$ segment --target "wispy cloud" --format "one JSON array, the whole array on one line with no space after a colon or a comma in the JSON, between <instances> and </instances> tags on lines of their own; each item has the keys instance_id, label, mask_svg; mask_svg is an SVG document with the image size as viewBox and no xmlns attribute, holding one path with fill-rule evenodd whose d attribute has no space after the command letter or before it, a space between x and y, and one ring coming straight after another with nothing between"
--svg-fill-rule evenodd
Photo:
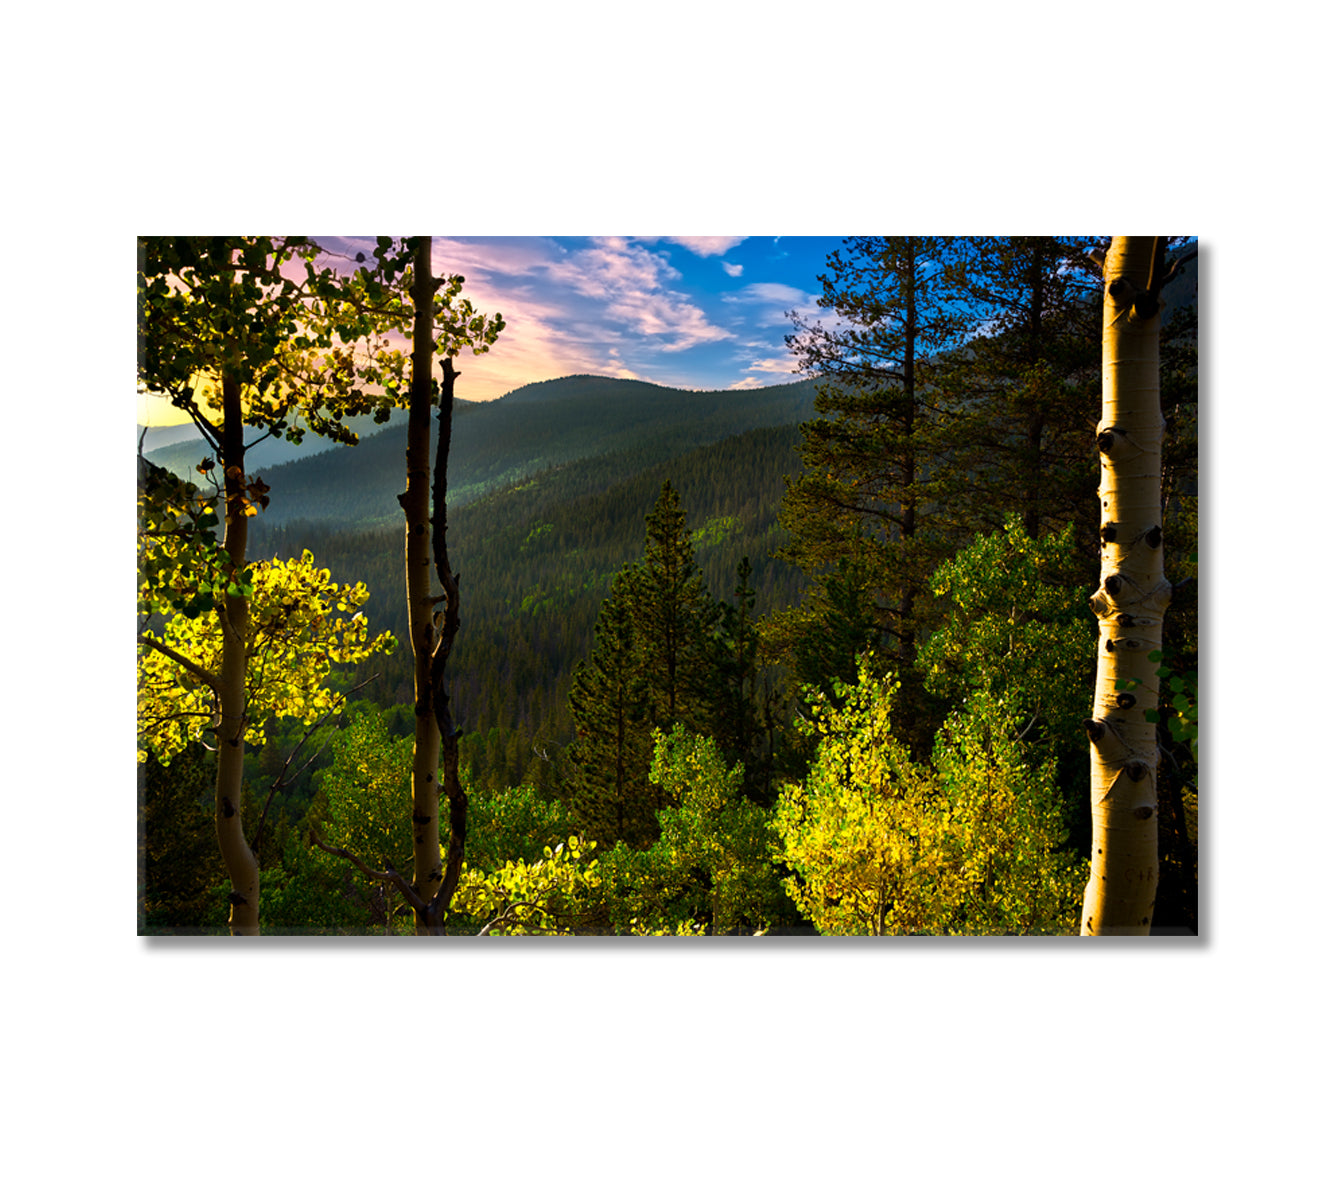
<instances>
[{"instance_id":1,"label":"wispy cloud","mask_svg":"<svg viewBox=\"0 0 1334 1200\"><path fill-rule=\"evenodd\" d=\"M725 294L722 298L726 302L755 308L750 320L765 325L782 325L791 326L791 319L788 314L795 311L802 319L809 319L819 312L817 294L805 291L787 284L771 282L755 282L747 285L738 291Z\"/></svg>"},{"instance_id":2,"label":"wispy cloud","mask_svg":"<svg viewBox=\"0 0 1334 1200\"><path fill-rule=\"evenodd\" d=\"M792 376L796 364L794 357L788 353L775 356L755 359L750 363L749 370L771 375Z\"/></svg>"},{"instance_id":3,"label":"wispy cloud","mask_svg":"<svg viewBox=\"0 0 1334 1200\"><path fill-rule=\"evenodd\" d=\"M676 352L709 342L731 339L734 334L710 322L704 311L685 293L670 286L681 278L666 257L620 237L597 239L592 247L574 251L547 267L547 277L578 295L600 303L599 312L584 311L586 319L608 321L610 338L626 330L654 340L658 349Z\"/></svg>"},{"instance_id":4,"label":"wispy cloud","mask_svg":"<svg viewBox=\"0 0 1334 1200\"><path fill-rule=\"evenodd\" d=\"M743 265L726 262L721 264L725 273L734 278L741 276L744 270Z\"/></svg>"},{"instance_id":5,"label":"wispy cloud","mask_svg":"<svg viewBox=\"0 0 1334 1200\"><path fill-rule=\"evenodd\" d=\"M701 236L697 237L668 237L663 240L685 247L701 257L720 256L747 239L743 236L739 237L715 236Z\"/></svg>"}]
</instances>

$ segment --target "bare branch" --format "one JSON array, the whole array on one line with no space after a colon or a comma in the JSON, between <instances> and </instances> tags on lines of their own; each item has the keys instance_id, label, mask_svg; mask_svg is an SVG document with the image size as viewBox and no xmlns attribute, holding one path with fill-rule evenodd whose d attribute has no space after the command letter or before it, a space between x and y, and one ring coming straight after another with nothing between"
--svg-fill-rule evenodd
<instances>
[{"instance_id":1,"label":"bare branch","mask_svg":"<svg viewBox=\"0 0 1334 1200\"><path fill-rule=\"evenodd\" d=\"M140 633L137 639L138 643L159 652L187 670L206 686L216 693L221 691L221 681L219 677L166 645L150 634Z\"/></svg>"},{"instance_id":2,"label":"bare branch","mask_svg":"<svg viewBox=\"0 0 1334 1200\"><path fill-rule=\"evenodd\" d=\"M243 450L247 452L257 445L268 438L274 436L271 429L266 431L252 441L244 444Z\"/></svg>"},{"instance_id":3,"label":"bare branch","mask_svg":"<svg viewBox=\"0 0 1334 1200\"><path fill-rule=\"evenodd\" d=\"M503 911L484 925L476 936L485 936L495 927L501 924L511 924L517 922L516 909L521 906L535 910L548 918L552 916L550 910L535 901L517 900L510 900Z\"/></svg>"},{"instance_id":4,"label":"bare branch","mask_svg":"<svg viewBox=\"0 0 1334 1200\"><path fill-rule=\"evenodd\" d=\"M139 727L140 736L145 735L162 725L185 720L191 718L212 718L216 715L211 711L175 711L169 714L149 720L144 721Z\"/></svg>"},{"instance_id":5,"label":"bare branch","mask_svg":"<svg viewBox=\"0 0 1334 1200\"><path fill-rule=\"evenodd\" d=\"M259 857L263 829L272 800L277 792L290 785L306 771L324 748L320 747L289 779L287 773L293 761L311 736L322 727L328 718L340 712L348 697L379 677L378 673L340 695L335 705L328 710L307 730L288 755L279 773L269 787L264 806L251 842L252 851Z\"/></svg>"},{"instance_id":6,"label":"bare branch","mask_svg":"<svg viewBox=\"0 0 1334 1200\"><path fill-rule=\"evenodd\" d=\"M323 842L313 830L311 836L312 843L326 852L350 862L367 877L375 881L393 883L416 912L425 912L426 908L411 886L391 865L386 863L385 871L377 871L369 867L356 855L345 848L330 846Z\"/></svg>"}]
</instances>

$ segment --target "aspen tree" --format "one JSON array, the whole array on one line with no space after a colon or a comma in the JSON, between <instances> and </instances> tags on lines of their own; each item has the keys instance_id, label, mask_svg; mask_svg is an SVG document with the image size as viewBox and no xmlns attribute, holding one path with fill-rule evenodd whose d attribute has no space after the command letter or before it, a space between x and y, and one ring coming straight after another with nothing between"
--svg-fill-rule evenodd
<instances>
[{"instance_id":1,"label":"aspen tree","mask_svg":"<svg viewBox=\"0 0 1334 1200\"><path fill-rule=\"evenodd\" d=\"M434 898L442 878L439 829L439 774L441 739L433 709L430 663L439 635L431 594L430 472L433 352L432 299L441 281L431 277L431 237L422 237L417 242L413 262L412 296L414 307L412 363L406 457L406 490L398 498L405 515L405 570L409 636L414 662L414 747L411 781L411 813L413 848L413 890L423 902ZM417 932L425 931L425 913L415 909Z\"/></svg>"},{"instance_id":2,"label":"aspen tree","mask_svg":"<svg viewBox=\"0 0 1334 1200\"><path fill-rule=\"evenodd\" d=\"M217 698L215 821L219 845L231 883L229 924L232 934L259 934L259 863L243 832L241 804L248 708L247 678L251 585L247 561L248 521L264 505L265 484L246 475L247 428L299 442L306 429L339 441L356 442L342 419L373 410L387 418L390 399L370 394L375 385L392 394L398 363L384 336L393 320L368 304L399 267L381 253L377 279L368 271L349 281L314 263L322 248L304 237L149 237L139 239L139 383L141 390L163 394L190 416L223 471L225 531L221 557L226 583L214 591L222 641L221 662L216 672L195 673ZM141 632L139 645L154 654L162 651ZM360 347L361 362L354 362L353 347Z\"/></svg>"},{"instance_id":3,"label":"aspen tree","mask_svg":"<svg viewBox=\"0 0 1334 1200\"><path fill-rule=\"evenodd\" d=\"M1116 237L1105 255L1102 348L1103 408L1096 439L1101 461L1100 506L1101 562L1099 586L1090 601L1100 624L1093 715L1085 724L1091 745L1092 861L1084 898L1081 934L1149 934L1158 879L1156 778L1159 765L1156 726L1146 715L1156 710L1158 698L1157 666L1150 656L1161 649L1163 618L1172 590L1164 574L1161 496L1161 463L1164 423L1160 408L1159 375L1160 291L1164 282L1166 238Z\"/></svg>"},{"instance_id":4,"label":"aspen tree","mask_svg":"<svg viewBox=\"0 0 1334 1200\"><path fill-rule=\"evenodd\" d=\"M164 394L189 415L209 445L224 473L225 537L220 556L227 573L225 597L215 588L222 631L222 665L202 680L218 697L218 775L216 807L219 844L232 882L230 926L233 933L259 933L259 871L255 855L242 833L240 803L247 722L246 674L252 573L246 561L248 521L263 505L267 487L245 473L246 428L299 443L307 430L352 445L358 438L343 422L348 417L373 412L380 423L403 398L404 358L388 341L389 332L402 332L410 318L426 329L428 347L450 358L465 346L483 354L503 327L503 320L479 314L460 295L462 275L440 280L418 271L417 308L405 302L403 274L415 255L429 264L430 241L380 236L371 255L356 253L357 267L346 275L315 262L325 251L306 237L140 238L139 289L140 389ZM432 834L426 877L440 879L438 835ZM424 381L429 432L430 355L416 377ZM443 527L443 482L435 509ZM161 653L141 632L140 646Z\"/></svg>"},{"instance_id":5,"label":"aspen tree","mask_svg":"<svg viewBox=\"0 0 1334 1200\"><path fill-rule=\"evenodd\" d=\"M451 438L455 380L454 357L468 347L475 354L485 353L504 328L503 318L476 313L460 292L465 279L460 274L438 279L432 275L432 237L415 237L403 241L413 261L408 291L412 301L412 370L409 394L406 490L397 497L405 515L405 568L410 637L414 660L414 750L412 776L413 875L410 882L388 862L381 871L369 866L344 847L331 846L314 836L315 845L354 864L367 878L395 885L412 910L417 934L443 934L450 903L462 871L468 800L458 776L458 740L443 676L459 625L459 578L450 567L447 543L447 467ZM439 429L432 471L429 420L433 402L432 361L439 353L443 380L439 392ZM442 791L449 801L449 845L442 863L439 818ZM442 593L431 595L432 562Z\"/></svg>"}]
</instances>

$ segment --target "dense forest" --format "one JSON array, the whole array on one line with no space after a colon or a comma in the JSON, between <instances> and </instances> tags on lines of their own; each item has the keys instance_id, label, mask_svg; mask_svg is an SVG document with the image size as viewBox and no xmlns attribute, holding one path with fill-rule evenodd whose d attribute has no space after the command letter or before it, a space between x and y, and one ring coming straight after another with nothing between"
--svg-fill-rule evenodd
<instances>
[{"instance_id":1,"label":"dense forest","mask_svg":"<svg viewBox=\"0 0 1334 1200\"><path fill-rule=\"evenodd\" d=\"M139 453L139 931L148 934L1058 934L1198 931L1196 249L1190 238L847 238L816 282L831 322L794 322L788 344L799 383L742 391L694 392L586 375L535 383L483 404L453 399L453 361L505 338L504 320L473 311L460 277L430 278L430 239L383 239L356 270L333 270L306 238L142 238L139 268L140 384L189 413L198 439ZM245 454L258 433L334 444L258 473ZM1104 364L1110 338L1131 339L1144 371L1124 401ZM1140 889L1121 896L1099 864L1135 853Z\"/></svg>"}]
</instances>

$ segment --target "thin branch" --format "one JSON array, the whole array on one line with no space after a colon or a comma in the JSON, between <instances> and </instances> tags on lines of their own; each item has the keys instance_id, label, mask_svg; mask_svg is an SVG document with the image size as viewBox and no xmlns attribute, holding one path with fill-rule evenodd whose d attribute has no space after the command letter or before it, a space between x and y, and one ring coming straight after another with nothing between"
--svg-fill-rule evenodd
<instances>
[{"instance_id":1,"label":"thin branch","mask_svg":"<svg viewBox=\"0 0 1334 1200\"><path fill-rule=\"evenodd\" d=\"M244 444L243 451L248 453L254 446L258 445L268 438L274 436L272 430L268 430L252 441Z\"/></svg>"},{"instance_id":2,"label":"thin branch","mask_svg":"<svg viewBox=\"0 0 1334 1200\"><path fill-rule=\"evenodd\" d=\"M518 920L515 911L520 905L533 909L547 917L552 917L550 910L535 901L519 900L510 900L503 911L484 925L476 936L484 936L489 933L492 928L502 923L514 923Z\"/></svg>"},{"instance_id":3,"label":"thin branch","mask_svg":"<svg viewBox=\"0 0 1334 1200\"><path fill-rule=\"evenodd\" d=\"M323 842L313 830L310 839L318 847L326 852L350 862L367 877L375 881L393 883L416 912L425 912L426 908L409 883L387 862L384 871L377 871L363 863L359 857L352 852L343 848L330 846Z\"/></svg>"},{"instance_id":4,"label":"thin branch","mask_svg":"<svg viewBox=\"0 0 1334 1200\"><path fill-rule=\"evenodd\" d=\"M162 654L186 669L204 684L216 693L221 693L222 683L219 677L161 642L150 634L140 633L137 639L138 643Z\"/></svg>"},{"instance_id":5,"label":"thin branch","mask_svg":"<svg viewBox=\"0 0 1334 1200\"><path fill-rule=\"evenodd\" d=\"M139 727L139 734L143 736L162 725L192 718L208 718L212 719L216 716L212 710L206 711L175 711L169 714L142 722Z\"/></svg>"},{"instance_id":6,"label":"thin branch","mask_svg":"<svg viewBox=\"0 0 1334 1200\"><path fill-rule=\"evenodd\" d=\"M263 829L272 800L277 792L290 785L306 771L324 748L317 750L290 779L286 778L287 772L296 756L309 739L332 716L338 713L351 695L379 677L378 673L342 694L336 704L328 710L307 730L288 755L279 773L269 788L261 815L250 847L258 859Z\"/></svg>"},{"instance_id":7,"label":"thin branch","mask_svg":"<svg viewBox=\"0 0 1334 1200\"><path fill-rule=\"evenodd\" d=\"M1015 742L1021 742L1033 726L1037 719L1040 712L1040 704L1039 702L1032 717L1022 732L1017 735L1011 740Z\"/></svg>"},{"instance_id":8,"label":"thin branch","mask_svg":"<svg viewBox=\"0 0 1334 1200\"><path fill-rule=\"evenodd\" d=\"M200 433L213 450L215 455L220 455L222 443L222 435L216 426L207 418L193 398L193 383L188 383L177 392L170 395L175 406L181 408L191 419Z\"/></svg>"}]
</instances>

